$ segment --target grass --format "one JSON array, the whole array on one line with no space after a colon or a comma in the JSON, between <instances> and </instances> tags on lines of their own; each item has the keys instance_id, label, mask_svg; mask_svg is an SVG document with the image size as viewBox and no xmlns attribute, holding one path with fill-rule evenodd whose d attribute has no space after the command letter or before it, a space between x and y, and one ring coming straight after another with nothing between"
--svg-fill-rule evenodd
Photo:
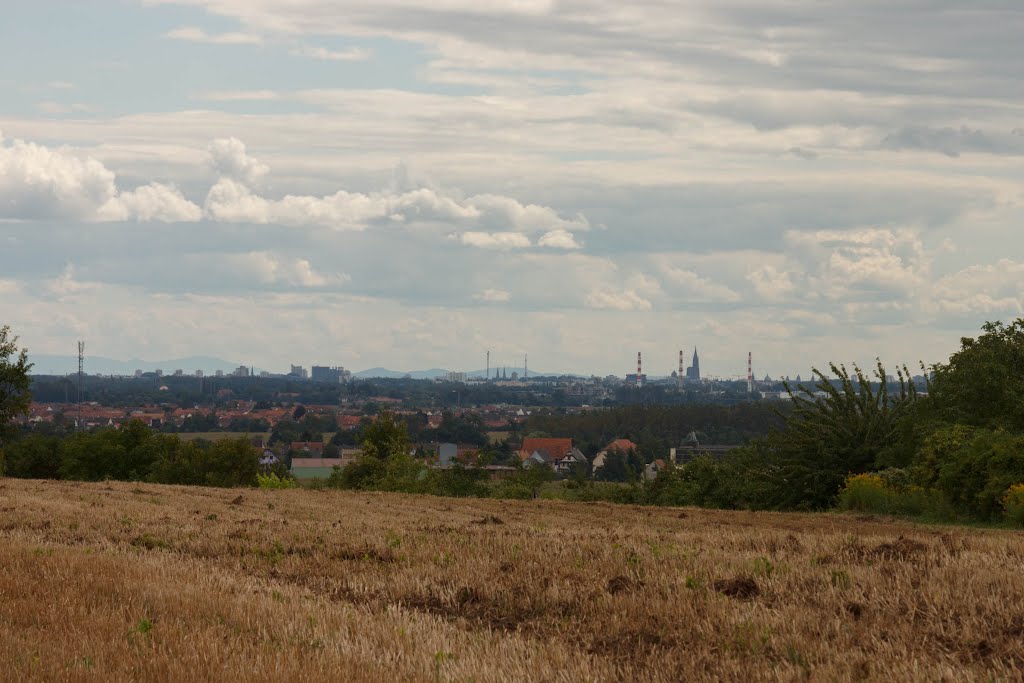
<instances>
[{"instance_id":1,"label":"grass","mask_svg":"<svg viewBox=\"0 0 1024 683\"><path fill-rule=\"evenodd\" d=\"M386 494L307 490L232 490L146 485L142 496L136 484L45 482L6 479L0 487L0 659L9 680L287 680L408 681L1019 680L1024 676L1024 534L1009 531L930 527L876 517L708 511L552 501L463 500Z\"/></svg>"}]
</instances>

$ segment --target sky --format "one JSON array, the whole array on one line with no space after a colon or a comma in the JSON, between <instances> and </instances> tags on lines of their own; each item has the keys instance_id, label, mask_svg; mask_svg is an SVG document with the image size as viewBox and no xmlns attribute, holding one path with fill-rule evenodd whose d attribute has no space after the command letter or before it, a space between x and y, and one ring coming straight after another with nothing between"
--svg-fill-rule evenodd
<instances>
[{"instance_id":1,"label":"sky","mask_svg":"<svg viewBox=\"0 0 1024 683\"><path fill-rule=\"evenodd\" d=\"M748 350L757 374L793 375L830 362L894 364L943 361L986 321L1020 318L1024 299L1024 6L1017 0L638 0L432 0L42 0L4 4L0 36L0 317L33 353L74 355L79 338L94 355L151 360L207 354L275 371L292 364L476 370L490 348L492 365L517 365L525 352L538 370L625 375L643 351L648 374L669 374L681 349L699 348L704 373L745 377Z\"/></svg>"}]
</instances>

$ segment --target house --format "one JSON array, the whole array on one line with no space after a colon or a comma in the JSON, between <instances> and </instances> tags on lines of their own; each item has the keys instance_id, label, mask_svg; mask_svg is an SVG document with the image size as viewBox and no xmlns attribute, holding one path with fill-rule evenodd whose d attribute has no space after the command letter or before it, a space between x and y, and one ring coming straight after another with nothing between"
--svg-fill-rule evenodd
<instances>
[{"instance_id":1,"label":"house","mask_svg":"<svg viewBox=\"0 0 1024 683\"><path fill-rule=\"evenodd\" d=\"M299 452L313 456L322 457L324 448L324 442L292 442L290 445L290 450Z\"/></svg>"},{"instance_id":2,"label":"house","mask_svg":"<svg viewBox=\"0 0 1024 683\"><path fill-rule=\"evenodd\" d=\"M648 481L654 480L660 472L666 470L667 465L664 459L657 459L650 463L645 467L644 474L644 479Z\"/></svg>"},{"instance_id":3,"label":"house","mask_svg":"<svg viewBox=\"0 0 1024 683\"><path fill-rule=\"evenodd\" d=\"M613 452L618 452L625 456L634 451L638 450L637 444L628 439L616 439L595 455L592 465L595 470L603 466L608 455Z\"/></svg>"},{"instance_id":4,"label":"house","mask_svg":"<svg viewBox=\"0 0 1024 683\"><path fill-rule=\"evenodd\" d=\"M578 465L586 465L588 461L584 454L577 448L572 445L572 440L567 438L526 438L523 442L523 447L518 453L524 465L534 465L541 464L549 466L560 474L568 474Z\"/></svg>"}]
</instances>

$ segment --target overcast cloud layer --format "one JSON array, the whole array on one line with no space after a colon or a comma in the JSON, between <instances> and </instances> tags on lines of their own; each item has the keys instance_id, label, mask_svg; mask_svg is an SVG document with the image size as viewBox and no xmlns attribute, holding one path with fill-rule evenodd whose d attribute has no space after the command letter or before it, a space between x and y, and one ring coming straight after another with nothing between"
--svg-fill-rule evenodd
<instances>
[{"instance_id":1,"label":"overcast cloud layer","mask_svg":"<svg viewBox=\"0 0 1024 683\"><path fill-rule=\"evenodd\" d=\"M0 80L0 317L37 353L72 354L79 338L98 356L155 358L211 354L279 371L291 363L368 367L477 369L488 347L500 365L530 354L532 367L601 374L628 372L639 349L651 374L668 374L680 348L701 347L703 367L723 377L745 374L746 351L753 351L757 374L795 374L830 361L941 361L984 321L1024 316L1024 7L1016 0L881 2L717 0L623 2L532 0L351 1L307 0L99 0L93 3L17 3L0 26Z\"/></svg>"}]
</instances>

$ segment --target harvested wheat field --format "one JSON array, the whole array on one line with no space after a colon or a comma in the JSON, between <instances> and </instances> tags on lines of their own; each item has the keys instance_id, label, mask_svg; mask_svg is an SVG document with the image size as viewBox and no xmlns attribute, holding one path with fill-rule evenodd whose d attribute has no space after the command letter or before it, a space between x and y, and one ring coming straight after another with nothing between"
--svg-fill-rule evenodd
<instances>
[{"instance_id":1,"label":"harvested wheat field","mask_svg":"<svg viewBox=\"0 0 1024 683\"><path fill-rule=\"evenodd\" d=\"M1024 677L1024 535L1012 532L931 527L848 516L726 512L551 502L513 502L298 490L230 490L131 484L81 484L0 479L0 670L6 680L343 680L347 681L874 680L1019 680Z\"/></svg>"}]
</instances>

